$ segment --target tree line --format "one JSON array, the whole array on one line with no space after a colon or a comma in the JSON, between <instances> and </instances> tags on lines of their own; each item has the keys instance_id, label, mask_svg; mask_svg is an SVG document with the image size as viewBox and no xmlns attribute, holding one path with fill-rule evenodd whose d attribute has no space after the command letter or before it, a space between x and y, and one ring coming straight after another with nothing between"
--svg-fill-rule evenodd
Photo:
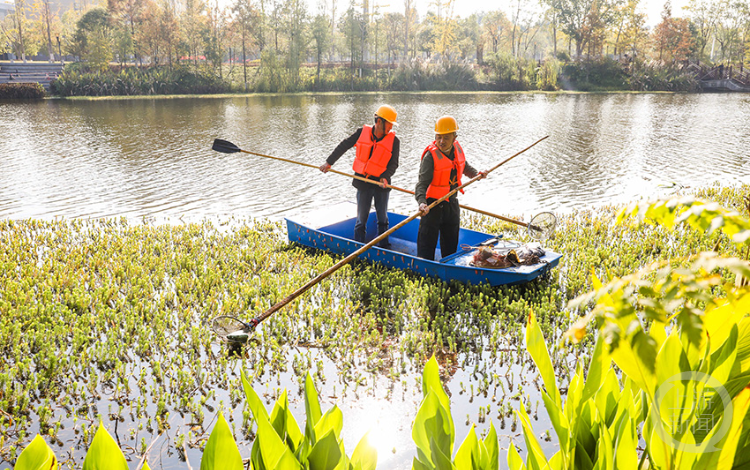
<instances>
[{"instance_id":1,"label":"tree line","mask_svg":"<svg viewBox=\"0 0 750 470\"><path fill-rule=\"evenodd\" d=\"M312 12L305 0L233 0L231 4L221 6L217 0L110 0L81 5L60 15L50 8L49 0L15 0L15 11L0 22L0 52L13 52L18 58L41 53L75 56L95 68L106 68L110 63L162 66L188 65L209 68L221 77L228 73L242 83L262 81L269 90L287 91L299 89L306 78L320 84L323 75L334 73L351 80L374 77L375 81L390 80L392 68L421 64L455 64L477 68L488 66L497 72L498 64L556 60L566 63L606 59L654 64L663 68L682 66L689 61L700 64L725 63L743 69L750 44L750 0L691 0L684 12L674 12L667 0L657 24L649 28L640 0L508 0L504 10L478 12L464 18L454 14L455 0L436 0L427 12L416 11L415 0L403 0L402 12L386 11L372 0L320 0Z\"/></svg>"}]
</instances>

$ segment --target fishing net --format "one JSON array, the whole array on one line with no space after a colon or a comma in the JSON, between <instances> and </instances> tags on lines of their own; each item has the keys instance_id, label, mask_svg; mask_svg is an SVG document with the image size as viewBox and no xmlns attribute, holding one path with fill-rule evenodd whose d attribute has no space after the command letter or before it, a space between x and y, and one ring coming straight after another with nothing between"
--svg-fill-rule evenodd
<instances>
[{"instance_id":1,"label":"fishing net","mask_svg":"<svg viewBox=\"0 0 750 470\"><path fill-rule=\"evenodd\" d=\"M249 325L232 316L218 316L213 319L211 328L218 336L225 337L233 333L249 330Z\"/></svg>"},{"instance_id":2,"label":"fishing net","mask_svg":"<svg viewBox=\"0 0 750 470\"><path fill-rule=\"evenodd\" d=\"M549 212L543 212L536 215L527 225L527 232L530 238L534 240L540 241L548 239L553 236L557 221L557 220L555 215Z\"/></svg>"}]
</instances>

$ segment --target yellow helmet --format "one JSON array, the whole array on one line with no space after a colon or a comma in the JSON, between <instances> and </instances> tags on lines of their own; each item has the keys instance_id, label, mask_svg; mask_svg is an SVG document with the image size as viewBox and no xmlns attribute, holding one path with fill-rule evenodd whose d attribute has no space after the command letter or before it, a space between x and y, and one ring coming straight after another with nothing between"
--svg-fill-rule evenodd
<instances>
[{"instance_id":1,"label":"yellow helmet","mask_svg":"<svg viewBox=\"0 0 750 470\"><path fill-rule=\"evenodd\" d=\"M376 110L375 115L397 126L396 118L397 120L397 114L394 108L388 105L382 105Z\"/></svg>"},{"instance_id":2,"label":"yellow helmet","mask_svg":"<svg viewBox=\"0 0 750 470\"><path fill-rule=\"evenodd\" d=\"M459 128L458 124L455 118L451 116L443 116L438 119L435 124L435 134L446 134L450 133L457 132Z\"/></svg>"}]
</instances>

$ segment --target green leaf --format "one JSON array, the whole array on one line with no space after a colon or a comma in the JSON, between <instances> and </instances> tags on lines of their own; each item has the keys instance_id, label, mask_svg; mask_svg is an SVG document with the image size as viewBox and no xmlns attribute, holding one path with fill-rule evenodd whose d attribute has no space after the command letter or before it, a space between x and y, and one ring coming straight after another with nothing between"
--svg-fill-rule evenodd
<instances>
[{"instance_id":1,"label":"green leaf","mask_svg":"<svg viewBox=\"0 0 750 470\"><path fill-rule=\"evenodd\" d=\"M475 432L475 428L473 425L457 452L454 461L457 468L470 470L471 469L476 469L474 462L480 462L480 455L479 442Z\"/></svg>"},{"instance_id":2,"label":"green leaf","mask_svg":"<svg viewBox=\"0 0 750 470\"><path fill-rule=\"evenodd\" d=\"M369 442L369 432L364 435L355 448L351 458L351 464L362 470L375 470L377 465L377 451Z\"/></svg>"},{"instance_id":3,"label":"green leaf","mask_svg":"<svg viewBox=\"0 0 750 470\"><path fill-rule=\"evenodd\" d=\"M527 462L530 470L542 470L548 466L548 462L531 426L531 424L523 403L516 412L524 431L523 435L525 440L528 454L528 458Z\"/></svg>"},{"instance_id":4,"label":"green leaf","mask_svg":"<svg viewBox=\"0 0 750 470\"><path fill-rule=\"evenodd\" d=\"M58 462L51 448L49 447L41 436L37 434L30 444L25 448L18 458L14 470L56 470L58 467Z\"/></svg>"},{"instance_id":5,"label":"green leaf","mask_svg":"<svg viewBox=\"0 0 750 470\"><path fill-rule=\"evenodd\" d=\"M499 453L498 438L497 433L492 422L487 435L483 442L488 454L488 465L487 470L498 470L499 466Z\"/></svg>"},{"instance_id":6,"label":"green leaf","mask_svg":"<svg viewBox=\"0 0 750 470\"><path fill-rule=\"evenodd\" d=\"M269 420L269 416L260 398L254 390L245 374L244 369L241 372L241 378L243 387L248 405L249 406L255 420L257 421L263 418L267 421Z\"/></svg>"},{"instance_id":7,"label":"green leaf","mask_svg":"<svg viewBox=\"0 0 750 470\"><path fill-rule=\"evenodd\" d=\"M276 464L283 459L288 459L283 455L288 452L293 456L290 450L279 436L267 418L257 419L258 429L256 439L260 453L260 461L263 467L270 470L277 468Z\"/></svg>"},{"instance_id":8,"label":"green leaf","mask_svg":"<svg viewBox=\"0 0 750 470\"><path fill-rule=\"evenodd\" d=\"M522 459L518 453L515 445L511 442L508 449L507 458L507 462L509 470L528 470L524 464Z\"/></svg>"},{"instance_id":9,"label":"green leaf","mask_svg":"<svg viewBox=\"0 0 750 470\"><path fill-rule=\"evenodd\" d=\"M111 436L106 430L100 420L99 426L87 454L83 464L83 470L128 470L127 462L122 452L117 444Z\"/></svg>"},{"instance_id":10,"label":"green leaf","mask_svg":"<svg viewBox=\"0 0 750 470\"><path fill-rule=\"evenodd\" d=\"M455 467L451 461L450 455L446 455L434 439L430 438L430 445L432 462L436 470L455 470ZM472 467L467 467L470 469Z\"/></svg>"},{"instance_id":11,"label":"green leaf","mask_svg":"<svg viewBox=\"0 0 750 470\"><path fill-rule=\"evenodd\" d=\"M637 470L638 466L638 462L637 445L638 443L635 432L635 426L632 417L628 414L623 414L621 419L619 428L617 430L617 440L615 444L615 453L614 468L618 470Z\"/></svg>"},{"instance_id":12,"label":"green leaf","mask_svg":"<svg viewBox=\"0 0 750 470\"><path fill-rule=\"evenodd\" d=\"M316 443L315 427L322 415L318 395L310 373L308 370L305 381L305 398L306 420L305 435L312 444Z\"/></svg>"},{"instance_id":13,"label":"green leaf","mask_svg":"<svg viewBox=\"0 0 750 470\"><path fill-rule=\"evenodd\" d=\"M310 470L332 470L338 465L342 455L335 431L331 428L317 442L313 447L309 455L308 460Z\"/></svg>"},{"instance_id":14,"label":"green leaf","mask_svg":"<svg viewBox=\"0 0 750 470\"><path fill-rule=\"evenodd\" d=\"M430 391L421 404L414 421L412 432L412 437L417 447L418 457L421 461L428 464L433 463L430 439L433 438L443 454L448 455L452 455L452 438L450 434L450 425L448 421L447 411L443 408L437 395L434 391Z\"/></svg>"},{"instance_id":15,"label":"green leaf","mask_svg":"<svg viewBox=\"0 0 750 470\"><path fill-rule=\"evenodd\" d=\"M339 438L343 425L343 415L340 409L335 405L325 413L318 421L314 429L315 436L322 436L326 434L330 431L333 431L337 440Z\"/></svg>"},{"instance_id":16,"label":"green leaf","mask_svg":"<svg viewBox=\"0 0 750 470\"><path fill-rule=\"evenodd\" d=\"M151 470L149 465L147 461L144 461L144 463L140 470Z\"/></svg>"},{"instance_id":17,"label":"green leaf","mask_svg":"<svg viewBox=\"0 0 750 470\"><path fill-rule=\"evenodd\" d=\"M243 462L240 453L227 422L220 412L217 422L206 445L201 461L201 470L243 470Z\"/></svg>"},{"instance_id":18,"label":"green leaf","mask_svg":"<svg viewBox=\"0 0 750 470\"><path fill-rule=\"evenodd\" d=\"M418 458L414 457L413 460L412 466L412 470L433 470L432 467L420 461Z\"/></svg>"},{"instance_id":19,"label":"green leaf","mask_svg":"<svg viewBox=\"0 0 750 470\"><path fill-rule=\"evenodd\" d=\"M561 407L562 403L559 391L557 387L555 373L543 335L532 311L530 309L527 323L526 334L526 347L540 372L543 379L544 385L550 395L558 406Z\"/></svg>"},{"instance_id":20,"label":"green leaf","mask_svg":"<svg viewBox=\"0 0 750 470\"><path fill-rule=\"evenodd\" d=\"M450 410L450 399L444 389L439 373L439 365L433 355L425 365L423 372L422 383L423 397L427 397L428 393L432 391L438 399L448 418L448 422L450 439L450 448L447 452L444 450L447 455L452 455L453 445L455 438L455 429Z\"/></svg>"}]
</instances>

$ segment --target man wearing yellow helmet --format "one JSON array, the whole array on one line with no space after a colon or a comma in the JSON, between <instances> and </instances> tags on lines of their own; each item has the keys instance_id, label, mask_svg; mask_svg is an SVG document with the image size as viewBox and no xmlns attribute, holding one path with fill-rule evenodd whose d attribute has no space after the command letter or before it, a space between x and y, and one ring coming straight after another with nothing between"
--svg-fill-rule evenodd
<instances>
[{"instance_id":1,"label":"man wearing yellow helmet","mask_svg":"<svg viewBox=\"0 0 750 470\"><path fill-rule=\"evenodd\" d=\"M380 186L353 179L353 185L357 190L357 219L354 230L354 239L364 244L366 233L366 224L373 201L375 206L379 235L388 230L389 226L387 211L390 190L388 186L398 166L400 142L392 128L396 123L397 113L393 108L384 104L375 113L374 126L365 125L338 145L320 168L324 174L349 149L356 146L356 151L353 167L355 174L380 183ZM387 238L378 245L387 248L390 244Z\"/></svg>"},{"instance_id":2,"label":"man wearing yellow helmet","mask_svg":"<svg viewBox=\"0 0 750 470\"><path fill-rule=\"evenodd\" d=\"M471 178L481 175L485 178L487 171L480 172L466 162L464 151L456 139L458 128L457 120L450 116L443 116L435 122L435 141L426 148L422 155L418 181L415 190L415 197L422 213L417 240L417 255L422 258L433 260L439 236L442 258L455 253L457 249L460 224L460 210L457 196L453 195L430 210L428 206L462 184L460 176L465 175Z\"/></svg>"}]
</instances>

